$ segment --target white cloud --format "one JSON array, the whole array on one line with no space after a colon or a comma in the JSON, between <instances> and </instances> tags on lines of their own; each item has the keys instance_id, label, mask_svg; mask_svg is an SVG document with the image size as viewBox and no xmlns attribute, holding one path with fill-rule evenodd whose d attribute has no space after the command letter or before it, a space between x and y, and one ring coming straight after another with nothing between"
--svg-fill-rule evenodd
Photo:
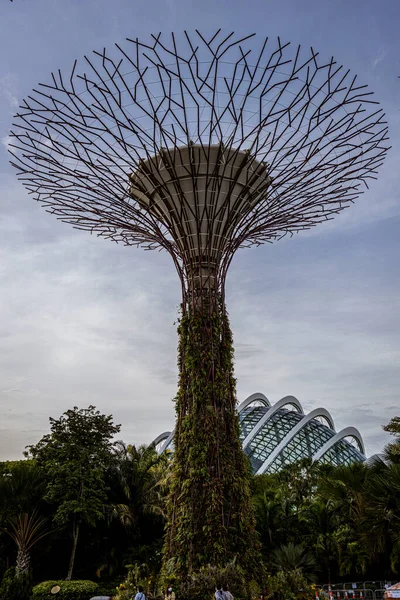
<instances>
[{"instance_id":1,"label":"white cloud","mask_svg":"<svg viewBox=\"0 0 400 600\"><path fill-rule=\"evenodd\" d=\"M19 102L17 96L17 79L15 75L7 74L0 78L0 94L7 102L10 109L14 112L19 106Z\"/></svg>"},{"instance_id":2,"label":"white cloud","mask_svg":"<svg viewBox=\"0 0 400 600\"><path fill-rule=\"evenodd\" d=\"M373 69L375 69L379 63L383 61L386 57L387 53L386 49L382 46L383 47L380 47L376 55L371 61L371 65Z\"/></svg>"},{"instance_id":3,"label":"white cloud","mask_svg":"<svg viewBox=\"0 0 400 600\"><path fill-rule=\"evenodd\" d=\"M7 135L1 139L1 142L5 149L7 150L11 149L12 140L11 136Z\"/></svg>"}]
</instances>

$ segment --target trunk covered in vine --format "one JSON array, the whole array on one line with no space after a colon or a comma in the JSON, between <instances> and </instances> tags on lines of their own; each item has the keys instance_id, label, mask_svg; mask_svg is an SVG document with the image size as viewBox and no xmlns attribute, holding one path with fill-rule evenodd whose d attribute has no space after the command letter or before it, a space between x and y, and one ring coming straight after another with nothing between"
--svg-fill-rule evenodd
<instances>
[{"instance_id":1,"label":"trunk covered in vine","mask_svg":"<svg viewBox=\"0 0 400 600\"><path fill-rule=\"evenodd\" d=\"M232 337L228 318L222 301L189 310L182 318L178 329L179 337L179 361L180 377L176 405L177 418L174 441L175 445L172 484L168 509L168 524L164 550L164 577L172 575L182 578L209 564L222 567L234 559L247 570L252 569L257 549L255 526L250 494L248 465L239 439L239 423L236 407L235 380L233 374L233 354Z\"/></svg>"}]
</instances>

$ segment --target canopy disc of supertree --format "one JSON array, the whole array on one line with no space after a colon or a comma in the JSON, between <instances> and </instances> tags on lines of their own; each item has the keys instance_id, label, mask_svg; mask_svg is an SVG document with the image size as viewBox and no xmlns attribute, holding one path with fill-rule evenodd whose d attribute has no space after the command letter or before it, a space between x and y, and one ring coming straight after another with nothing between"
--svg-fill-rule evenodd
<instances>
[{"instance_id":1,"label":"canopy disc of supertree","mask_svg":"<svg viewBox=\"0 0 400 600\"><path fill-rule=\"evenodd\" d=\"M50 80L38 87L23 103L12 132L13 160L26 187L47 210L75 226L129 245L164 248L171 253L183 281L201 260L214 265L220 286L232 257L237 248L271 241L330 219L354 200L377 174L387 150L387 129L383 114L365 85L359 85L355 76L331 59L321 58L317 52L266 38L257 43L254 35L239 39L232 33L225 35L219 31L208 40L199 33L164 39L160 34L145 42L128 39L124 46L116 44L112 51L97 51L74 63L70 74L53 73ZM197 165L203 164L200 181Z\"/></svg>"},{"instance_id":2,"label":"canopy disc of supertree","mask_svg":"<svg viewBox=\"0 0 400 600\"><path fill-rule=\"evenodd\" d=\"M14 121L12 161L26 187L46 209L76 227L125 244L164 249L171 254L181 280L183 296L179 336L179 383L176 405L175 449L164 551L164 575L180 577L182 598L193 596L194 573L209 564L225 569L236 560L247 570L257 572L257 546L246 462L240 445L233 366L232 339L224 302L225 277L233 256L239 248L263 244L329 220L355 200L375 176L387 152L387 129L383 113L363 84L332 59L323 59L312 48L306 51L280 41L258 40L252 35L241 38L219 32L207 39L198 32L163 38L160 34L145 42L130 39L108 51L96 51L73 66L69 74L55 73L26 99Z\"/></svg>"}]
</instances>

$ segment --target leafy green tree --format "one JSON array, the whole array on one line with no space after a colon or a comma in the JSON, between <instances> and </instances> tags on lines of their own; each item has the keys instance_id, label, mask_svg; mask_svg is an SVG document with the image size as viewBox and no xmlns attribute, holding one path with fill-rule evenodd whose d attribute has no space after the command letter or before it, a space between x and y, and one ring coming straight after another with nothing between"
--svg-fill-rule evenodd
<instances>
[{"instance_id":1,"label":"leafy green tree","mask_svg":"<svg viewBox=\"0 0 400 600\"><path fill-rule=\"evenodd\" d=\"M393 417L389 423L389 424L383 427L384 431L391 433L395 437L395 441L388 444L385 448L385 454L388 459L392 462L396 463L400 463L400 417Z\"/></svg>"},{"instance_id":2,"label":"leafy green tree","mask_svg":"<svg viewBox=\"0 0 400 600\"><path fill-rule=\"evenodd\" d=\"M106 472L113 460L112 450L114 445L111 440L120 430L120 426L113 424L112 416L103 415L91 405L86 409L74 408L65 412L59 419L50 418L50 433L46 435L35 445L29 446L27 454L35 459L47 475L47 484L44 498L57 506L53 520L60 527L71 526L72 546L67 577L67 581L72 578L76 551L81 525L85 523L92 526L104 516L104 506L107 500Z\"/></svg>"}]
</instances>

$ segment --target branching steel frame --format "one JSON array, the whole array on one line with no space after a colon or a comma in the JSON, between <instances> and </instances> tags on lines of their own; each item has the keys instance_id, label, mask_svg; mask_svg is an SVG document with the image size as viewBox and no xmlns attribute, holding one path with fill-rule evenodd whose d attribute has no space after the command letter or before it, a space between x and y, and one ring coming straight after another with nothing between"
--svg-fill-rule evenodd
<instances>
[{"instance_id":1,"label":"branching steel frame","mask_svg":"<svg viewBox=\"0 0 400 600\"><path fill-rule=\"evenodd\" d=\"M278 39L271 50L268 37L250 51L251 35L237 40L233 33L224 36L219 29L209 40L198 32L164 41L160 33L146 43L128 39L126 46L116 44L112 52L97 51L85 58L83 71L76 60L68 77L54 72L50 82L40 85L24 102L14 121L12 159L26 187L49 212L74 226L127 245L140 245L148 249L163 248L171 254L181 280L185 306L193 269L212 260L217 292L223 294L227 270L237 248L270 242L329 219L353 202L369 179L374 179L387 151L387 128L383 113L364 86L332 59L325 61L312 48L306 53ZM229 189L219 203L207 201L201 210L187 202L176 169L177 157L189 147L198 147L206 167L205 188L218 196L226 167L235 162L241 165L227 178L232 189L247 163L266 175L249 181L244 193L232 205ZM131 174L147 172L147 189L154 178L148 166L157 171L161 157L171 173L181 210L174 223L147 209L130 188ZM215 253L207 243L196 257L188 235L178 235L179 222L197 221L198 232L219 220L230 222ZM171 209L171 186L156 180L157 193L164 199L164 214ZM192 178L192 190L197 195L195 161L187 167L187 178Z\"/></svg>"}]
</instances>

